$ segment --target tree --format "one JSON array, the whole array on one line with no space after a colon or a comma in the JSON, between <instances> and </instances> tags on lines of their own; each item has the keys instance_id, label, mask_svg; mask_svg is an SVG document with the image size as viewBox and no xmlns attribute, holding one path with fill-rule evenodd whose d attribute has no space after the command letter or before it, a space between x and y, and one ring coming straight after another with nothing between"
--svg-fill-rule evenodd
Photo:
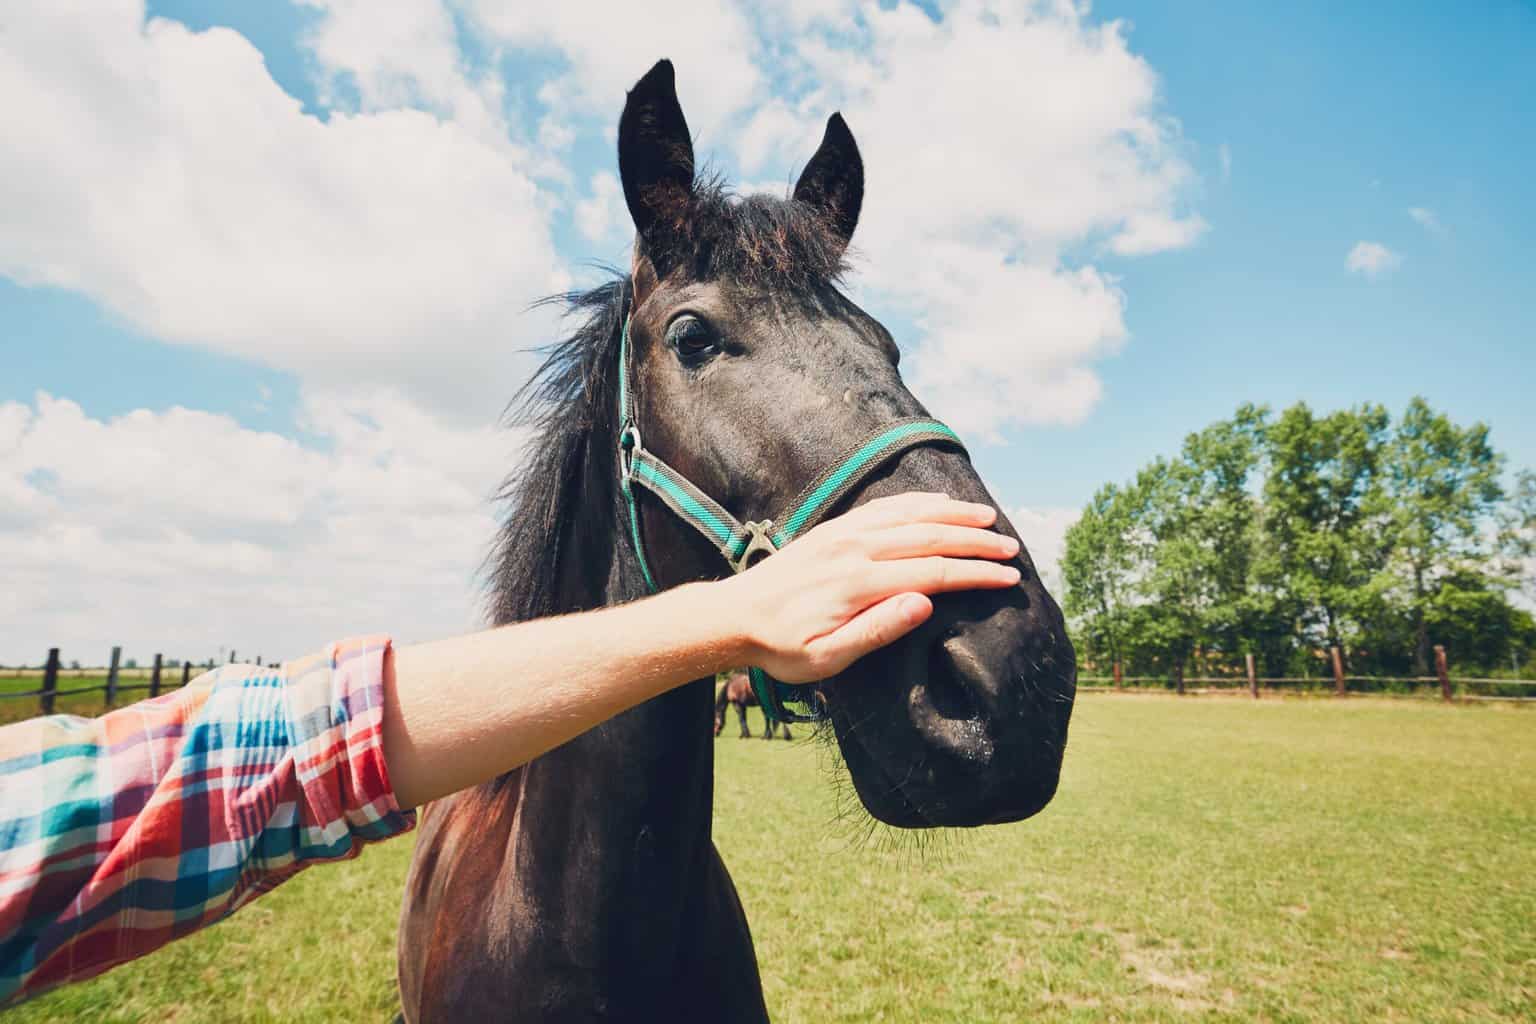
<instances>
[{"instance_id":1,"label":"tree","mask_svg":"<svg viewBox=\"0 0 1536 1024\"><path fill-rule=\"evenodd\" d=\"M1138 474L1136 488L1141 495L1142 521L1153 542L1141 586L1147 602L1142 619L1145 637L1164 657L1179 693L1184 691L1185 665L1203 636L1213 600L1211 552L1203 542L1198 526L1200 510L1196 496L1199 476L1186 463L1158 460Z\"/></svg>"},{"instance_id":2,"label":"tree","mask_svg":"<svg viewBox=\"0 0 1536 1024\"><path fill-rule=\"evenodd\" d=\"M1454 648L1461 665L1493 666L1536 648L1536 624L1506 597L1519 580L1536 588L1536 473L1522 472L1507 503L1499 484L1500 461L1482 424L1461 428L1416 398L1395 427L1382 406L1365 405L1319 417L1301 402L1275 418L1252 404L1186 438L1177 457L1154 459L1128 483L1102 486L1068 532L1062 565L1066 609L1086 654L1169 674L1180 685L1192 654L1261 656L1268 671L1315 665L1319 646L1339 645L1357 665L1427 675L1430 640Z\"/></svg>"},{"instance_id":3,"label":"tree","mask_svg":"<svg viewBox=\"0 0 1536 1024\"><path fill-rule=\"evenodd\" d=\"M1413 398L1390 443L1386 491L1391 504L1394 562L1407 589L1407 606L1414 632L1414 670L1416 675L1428 675L1430 650L1429 617L1444 584L1454 573L1486 580L1490 538L1483 529L1504 496L1499 481L1502 460L1488 442L1488 428L1480 422L1463 429L1432 409L1422 397ZM1486 592L1486 583L1470 589Z\"/></svg>"},{"instance_id":4,"label":"tree","mask_svg":"<svg viewBox=\"0 0 1536 1024\"><path fill-rule=\"evenodd\" d=\"M1452 572L1442 579L1425 608L1427 628L1436 643L1445 645L1456 663L1486 668L1509 667L1536 649L1536 628L1529 613L1510 604L1501 581L1477 568L1470 571Z\"/></svg>"},{"instance_id":5,"label":"tree","mask_svg":"<svg viewBox=\"0 0 1536 1024\"><path fill-rule=\"evenodd\" d=\"M1082 636L1090 651L1106 653L1113 662L1121 662L1125 654L1122 643L1135 582L1136 557L1132 535L1135 515L1131 495L1113 483L1100 487L1075 523L1066 532L1061 569L1065 591L1065 613L1081 626Z\"/></svg>"},{"instance_id":6,"label":"tree","mask_svg":"<svg viewBox=\"0 0 1536 1024\"><path fill-rule=\"evenodd\" d=\"M1517 474L1515 486L1502 517L1500 540L1504 561L1501 571L1515 586L1519 587L1531 598L1536 599L1536 472L1524 470Z\"/></svg>"},{"instance_id":7,"label":"tree","mask_svg":"<svg viewBox=\"0 0 1536 1024\"><path fill-rule=\"evenodd\" d=\"M1258 504L1249 482L1262 463L1269 410L1245 403L1230 420L1223 420L1187 437L1182 450L1185 511L1178 528L1189 535L1198 570L1206 575L1201 627L1204 642L1232 654L1248 651L1254 644L1267 608L1255 577L1260 547Z\"/></svg>"},{"instance_id":8,"label":"tree","mask_svg":"<svg viewBox=\"0 0 1536 1024\"><path fill-rule=\"evenodd\" d=\"M1390 540L1386 527L1389 517L1382 477L1387 445L1388 413L1380 406L1366 405L1317 418L1304 402L1287 408L1267 432L1270 473L1265 484L1265 542L1274 548L1274 578L1293 604L1303 610L1302 630L1317 630L1312 639L1343 648L1347 632L1380 604Z\"/></svg>"}]
</instances>

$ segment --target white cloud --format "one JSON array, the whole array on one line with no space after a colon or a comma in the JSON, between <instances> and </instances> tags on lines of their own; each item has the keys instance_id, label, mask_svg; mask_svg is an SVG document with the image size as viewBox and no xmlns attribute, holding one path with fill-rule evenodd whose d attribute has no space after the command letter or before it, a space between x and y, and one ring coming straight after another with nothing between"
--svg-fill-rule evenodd
<instances>
[{"instance_id":1,"label":"white cloud","mask_svg":"<svg viewBox=\"0 0 1536 1024\"><path fill-rule=\"evenodd\" d=\"M1128 216L1124 229L1111 239L1110 246L1114 252L1124 255L1140 255L1161 252L1186 247L1194 242L1208 227L1204 219L1195 214L1176 218L1165 211L1146 212Z\"/></svg>"},{"instance_id":2,"label":"white cloud","mask_svg":"<svg viewBox=\"0 0 1536 1024\"><path fill-rule=\"evenodd\" d=\"M112 643L126 643L129 654L207 657L221 644L268 657L296 656L342 636L390 627L404 641L472 629L479 621L472 579L494 532L488 490L511 465L516 437L493 429L451 429L392 395L368 396L315 395L307 401L303 419L332 450L320 452L278 435L244 429L227 417L177 407L160 413L141 410L107 421L91 418L74 403L40 393L32 403L0 403L0 562L6 566L7 587L0 588L0 661L37 663L50 645L62 647L64 658L101 662Z\"/></svg>"},{"instance_id":3,"label":"white cloud","mask_svg":"<svg viewBox=\"0 0 1536 1024\"><path fill-rule=\"evenodd\" d=\"M0 135L29 142L0 148L0 273L27 284L80 290L157 338L221 350L289 370L318 385L390 385L445 414L483 422L495 416L520 371L515 351L539 341L544 318L522 315L529 301L566 284L550 239L549 203L533 182L527 157L496 126L485 99L450 68L444 40L385 59L397 39L429 37L413 23L388 30L372 15L324 22L316 33L320 56L355 69L367 112L311 117L269 77L260 52L232 30L192 33L177 22L144 19L138 3L120 1L72 7L51 4L7 20L0 44ZM383 108L413 90L453 115Z\"/></svg>"},{"instance_id":4,"label":"white cloud","mask_svg":"<svg viewBox=\"0 0 1536 1024\"><path fill-rule=\"evenodd\" d=\"M683 101L703 146L734 147L750 177L778 177L809 156L829 110L844 108L864 149L870 185L858 242L874 304L922 322L912 361L930 383L984 388L925 396L969 429L993 436L1010 424L1078 421L1101 393L1092 364L1125 338L1124 296L1101 270L1065 255L1094 249L1136 256L1190 245L1207 227L1180 199L1192 176L1176 124L1162 110L1156 74L1131 51L1121 23L1094 24L1080 4L1005 6L962 0L936 21L915 7L812 0L768 11L744 4L604 7L598 32L589 6L471 3L456 15L437 0L379 6L352 0L303 0L322 14L305 39L321 73L322 99L341 105L324 119L309 115L271 79L256 48L228 29L194 33L174 21L145 19L136 0L113 1L16 17L0 41L0 132L30 141L1 155L0 270L15 281L80 290L157 338L229 352L297 373L308 385L388 385L464 424L489 419L527 368L515 353L548 339L548 316L524 313L530 301L571 283L552 244L552 219L566 215L589 241L625 228L608 167L586 196L570 194L571 169L558 159L582 133L611 133L625 89L662 53L676 58ZM462 48L464 31L506 59L552 53L557 70L533 86L545 115L535 127L509 122L500 74L470 70Z\"/></svg>"},{"instance_id":5,"label":"white cloud","mask_svg":"<svg viewBox=\"0 0 1536 1024\"><path fill-rule=\"evenodd\" d=\"M856 242L868 305L905 312L923 331L912 352L913 380L925 402L964 429L992 437L1012 423L1076 422L1092 408L1102 389L1091 362L1114 350L1126 336L1123 294L1102 270L1069 262L1065 253L1096 241L1125 256L1187 246L1205 229L1204 221L1182 209L1181 194L1194 174L1183 154L1178 126L1161 111L1156 74L1130 51L1121 24L1094 25L1075 4L1008 7L961 1L936 22L914 7L860 6L861 28L805 32L793 49L789 75L802 89L758 107L742 131L739 151L749 173L767 170L787 152L803 163L813 150L828 112L842 108L865 156L868 190Z\"/></svg>"},{"instance_id":6,"label":"white cloud","mask_svg":"<svg viewBox=\"0 0 1536 1024\"><path fill-rule=\"evenodd\" d=\"M1036 509L1020 507L1009 512L1009 518L1035 563L1036 569L1049 592L1059 601L1064 600L1064 592L1060 571L1060 561L1064 554L1065 533L1077 520L1080 514L1079 509L1055 507Z\"/></svg>"},{"instance_id":7,"label":"white cloud","mask_svg":"<svg viewBox=\"0 0 1536 1024\"><path fill-rule=\"evenodd\" d=\"M444 114L462 119L473 112L499 119L496 106L485 101L499 99L499 81L490 77L482 81L483 93L471 86L464 71L451 14L437 0L393 0L388 4L372 4L362 0L297 0L301 5L321 10L324 15L304 39L325 72L323 99L328 106L346 105L338 101L334 86L344 78L356 89L362 109L380 111L423 104Z\"/></svg>"},{"instance_id":8,"label":"white cloud","mask_svg":"<svg viewBox=\"0 0 1536 1024\"><path fill-rule=\"evenodd\" d=\"M597 248L630 234L614 167L576 163L597 137L610 144L625 91L659 56L670 56L701 153L734 152L749 180L786 182L812 152L829 112L842 108L860 141L869 175L855 284L867 306L915 325L903 369L926 405L965 431L997 439L1013 424L1078 422L1103 393L1094 365L1126 341L1126 296L1099 257L1138 256L1191 245L1207 226L1183 201L1193 174L1151 68L1131 51L1121 23L1094 24L1084 5L1059 1L1011 6L960 0L937 22L916 8L850 0L797 0L787 5L582 5L300 0L320 13L301 44L312 57L325 116L310 115L269 76L260 52L235 32L147 20L138 0L13 8L0 0L0 134L27 144L0 147L0 274L24 284L76 290L153 337L257 360L295 375L310 443L243 429L228 417L179 408L102 420L60 398L0 405L0 558L11 584L0 593L0 659L36 659L51 644L82 653L124 641L133 653L205 654L222 642L283 657L347 632L395 627L403 637L438 635L476 622L471 574L492 534L488 493L508 467L511 440L488 429L530 366L518 350L551 339L553 311L524 312L530 299L570 286L554 229L568 226ZM1066 510L1019 511L1017 524L1050 580ZM515 84L501 73L531 55L552 73ZM491 57L490 71L466 59L465 32Z\"/></svg>"},{"instance_id":9,"label":"white cloud","mask_svg":"<svg viewBox=\"0 0 1536 1024\"><path fill-rule=\"evenodd\" d=\"M578 229L587 241L596 244L624 235L632 235L628 210L624 200L622 186L617 176L613 172L602 171L592 175L589 185L589 195L575 205L574 215Z\"/></svg>"},{"instance_id":10,"label":"white cloud","mask_svg":"<svg viewBox=\"0 0 1536 1024\"><path fill-rule=\"evenodd\" d=\"M1377 277L1396 269L1401 263L1400 255L1381 243L1370 241L1360 241L1353 246L1346 258L1346 268L1351 272L1363 274L1368 277Z\"/></svg>"},{"instance_id":11,"label":"white cloud","mask_svg":"<svg viewBox=\"0 0 1536 1024\"><path fill-rule=\"evenodd\" d=\"M556 121L577 117L595 118L605 132L614 132L626 90L661 57L669 57L697 86L685 95L685 110L692 132L705 140L715 140L732 117L763 96L766 80L758 64L759 42L742 3L697 4L686 0L653 0L647 4L611 3L597 9L591 4L559 3L507 4L498 0L465 0L464 8L475 29L500 46L526 51L555 53L566 66L541 86L538 94Z\"/></svg>"},{"instance_id":12,"label":"white cloud","mask_svg":"<svg viewBox=\"0 0 1536 1024\"><path fill-rule=\"evenodd\" d=\"M1443 233L1444 229L1440 220L1432 210L1421 207L1411 207L1407 210L1408 216L1421 226L1435 234Z\"/></svg>"}]
</instances>

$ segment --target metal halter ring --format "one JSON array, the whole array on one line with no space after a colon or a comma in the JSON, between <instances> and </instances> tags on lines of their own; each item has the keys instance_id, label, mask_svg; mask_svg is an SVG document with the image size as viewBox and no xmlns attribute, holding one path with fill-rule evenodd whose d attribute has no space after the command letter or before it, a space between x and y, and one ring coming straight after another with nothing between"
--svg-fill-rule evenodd
<instances>
[{"instance_id":1,"label":"metal halter ring","mask_svg":"<svg viewBox=\"0 0 1536 1024\"><path fill-rule=\"evenodd\" d=\"M753 555L760 553L766 556L777 552L778 548L772 538L774 528L772 520L766 520L759 522L748 522L742 525L748 536L748 543L740 555L730 563L734 572L738 574L751 567Z\"/></svg>"},{"instance_id":2,"label":"metal halter ring","mask_svg":"<svg viewBox=\"0 0 1536 1024\"><path fill-rule=\"evenodd\" d=\"M642 438L637 424L631 421L622 426L619 436L619 454L622 483L627 486L633 475L633 455L635 451L642 450Z\"/></svg>"}]
</instances>

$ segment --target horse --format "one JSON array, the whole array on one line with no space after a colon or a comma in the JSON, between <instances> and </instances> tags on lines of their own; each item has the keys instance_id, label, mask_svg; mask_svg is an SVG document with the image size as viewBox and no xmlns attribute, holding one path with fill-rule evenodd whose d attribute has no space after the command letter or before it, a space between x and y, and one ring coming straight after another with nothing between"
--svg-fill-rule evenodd
<instances>
[{"instance_id":1,"label":"horse","mask_svg":"<svg viewBox=\"0 0 1536 1024\"><path fill-rule=\"evenodd\" d=\"M864 200L864 164L844 118L830 115L821 143L787 196L733 196L716 175L698 175L671 63L662 60L628 92L617 133L619 176L636 235L629 272L564 298L573 333L546 350L542 368L515 396L514 416L535 439L501 493L506 511L488 562L489 613L504 624L641 599L653 590L730 575L719 549L647 489L630 489L620 432L632 427L652 451L740 519L766 520L871 431L927 412L902 381L892 334L844 294L845 254ZM434 802L423 809L400 919L397 968L403 1016L408 1021L769 1020L747 915L712 838L712 679L700 679L644 703L485 785ZM1061 615L1021 546L1016 587L940 595L922 626L812 688L860 802L875 819L900 828L966 827L1017 821L1039 812L1056 792L1075 690L1075 658ZM890 494L922 489L996 505L963 450L935 443L906 449L837 497L838 511ZM620 422L621 352L627 352L626 392L633 420ZM1018 536L1002 514L995 529Z\"/></svg>"},{"instance_id":2,"label":"horse","mask_svg":"<svg viewBox=\"0 0 1536 1024\"><path fill-rule=\"evenodd\" d=\"M715 704L714 736L718 738L724 729L727 704L736 706L740 726L740 738L748 738L750 733L747 723L747 707L760 707L760 703L752 688L747 673L739 670L730 674L717 693ZM773 740L775 732L773 721L765 711L765 730L762 739ZM793 740L789 722L784 720L781 724L784 740Z\"/></svg>"}]
</instances>

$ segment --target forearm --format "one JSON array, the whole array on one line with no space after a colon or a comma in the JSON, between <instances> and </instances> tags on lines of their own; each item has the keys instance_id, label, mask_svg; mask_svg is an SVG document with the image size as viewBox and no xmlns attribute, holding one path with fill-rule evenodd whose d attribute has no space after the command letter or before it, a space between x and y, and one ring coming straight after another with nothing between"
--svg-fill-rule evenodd
<instances>
[{"instance_id":1,"label":"forearm","mask_svg":"<svg viewBox=\"0 0 1536 1024\"><path fill-rule=\"evenodd\" d=\"M0 878L0 936L0 1004L72 978L88 977L225 915L312 862L353 855L361 845L410 829L413 806L498 776L667 689L727 667L755 664L787 683L824 679L915 627L932 609L926 593L1017 584L1018 570L986 561L1014 557L1017 543L986 530L995 514L990 508L922 494L880 499L816 528L781 553L725 581L685 585L630 605L501 628L457 639L393 649L385 636L355 638L277 669L230 665L208 674L186 689L87 721L58 716L0 728Z\"/></svg>"},{"instance_id":2,"label":"forearm","mask_svg":"<svg viewBox=\"0 0 1536 1024\"><path fill-rule=\"evenodd\" d=\"M385 669L384 751L392 785L401 807L412 807L487 780L545 753L618 713L681 684L748 661L749 648L732 588L703 582L676 588L651 598L604 610L515 624L467 636L396 648Z\"/></svg>"},{"instance_id":3,"label":"forearm","mask_svg":"<svg viewBox=\"0 0 1536 1024\"><path fill-rule=\"evenodd\" d=\"M904 635L932 612L927 593L1017 584L1018 570L989 560L1014 558L1018 542L990 530L996 510L931 493L883 498L818 526L786 549L739 575L714 582L689 584L619 607L508 626L484 633L395 649L384 670L383 752L395 798L408 808L491 779L556 747L618 713L690 680L744 664L760 666L787 683L830 678L859 657Z\"/></svg>"},{"instance_id":4,"label":"forearm","mask_svg":"<svg viewBox=\"0 0 1536 1024\"><path fill-rule=\"evenodd\" d=\"M363 844L409 830L415 816L396 807L381 747L385 637L350 639L277 668L230 664L205 674L184 688L89 719L61 716L31 719L0 729L0 914L0 1005L71 979L88 977L221 918L310 864L354 855Z\"/></svg>"}]
</instances>

